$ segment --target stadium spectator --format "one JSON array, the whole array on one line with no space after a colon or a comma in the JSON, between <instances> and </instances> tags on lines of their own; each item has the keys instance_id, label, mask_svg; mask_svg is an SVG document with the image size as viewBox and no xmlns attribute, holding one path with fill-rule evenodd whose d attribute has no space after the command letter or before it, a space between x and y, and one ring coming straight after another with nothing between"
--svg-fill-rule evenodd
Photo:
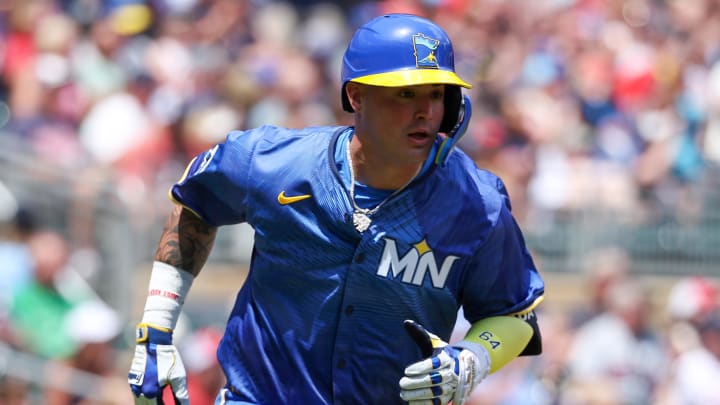
<instances>
[{"instance_id":1,"label":"stadium spectator","mask_svg":"<svg viewBox=\"0 0 720 405\"><path fill-rule=\"evenodd\" d=\"M666 378L669 364L666 352L658 332L652 325L650 318L652 311L649 293L639 280L631 278L610 286L608 293L608 308L579 327L568 347L567 361L568 385L563 400L571 403L576 400L581 403L652 404L655 398L657 388Z\"/></svg>"},{"instance_id":2,"label":"stadium spectator","mask_svg":"<svg viewBox=\"0 0 720 405\"><path fill-rule=\"evenodd\" d=\"M117 354L114 341L123 329L121 319L115 311L102 301L88 300L79 303L71 309L63 321L62 330L74 344L75 348L72 354L49 365L47 375L57 369L53 384L43 389L42 396L43 403L49 405L123 405L133 400L125 388L124 380L116 374ZM86 373L95 377L91 384L84 386L72 378L78 373ZM73 383L76 389L80 388L84 393L77 392L71 393L62 388ZM57 368L61 366L69 369Z\"/></svg>"},{"instance_id":3,"label":"stadium spectator","mask_svg":"<svg viewBox=\"0 0 720 405\"><path fill-rule=\"evenodd\" d=\"M712 280L701 277L685 277L676 282L669 291L666 309L669 321L667 329L668 341L668 351L672 359L672 365L667 383L661 391L661 404L677 404L686 405L720 403L720 392L717 388L717 382L720 377L720 310L717 287Z\"/></svg>"},{"instance_id":4,"label":"stadium spectator","mask_svg":"<svg viewBox=\"0 0 720 405\"><path fill-rule=\"evenodd\" d=\"M3 271L3 275L0 279L0 341L13 341L8 326L9 313L15 294L33 279L33 267L31 255L27 245L27 239L32 230L33 225L30 215L19 203L13 194L0 181L0 267Z\"/></svg>"},{"instance_id":5,"label":"stadium spectator","mask_svg":"<svg viewBox=\"0 0 720 405\"><path fill-rule=\"evenodd\" d=\"M20 337L26 349L31 352L47 358L64 358L70 356L76 348L74 343L66 333L62 325L65 318L75 304L74 297L65 295L59 288L58 282L61 274L65 269L69 255L69 248L65 239L55 231L40 229L29 237L28 244L33 266L33 280L20 288L13 298L10 319L12 328Z\"/></svg>"},{"instance_id":6,"label":"stadium spectator","mask_svg":"<svg viewBox=\"0 0 720 405\"><path fill-rule=\"evenodd\" d=\"M583 276L582 280L585 284L586 300L583 305L579 305L571 310L571 318L574 327L578 327L596 316L606 312L610 309L610 292L614 286L627 280L630 276L632 261L627 251L619 246L597 247L582 258L580 265L580 271Z\"/></svg>"}]
</instances>

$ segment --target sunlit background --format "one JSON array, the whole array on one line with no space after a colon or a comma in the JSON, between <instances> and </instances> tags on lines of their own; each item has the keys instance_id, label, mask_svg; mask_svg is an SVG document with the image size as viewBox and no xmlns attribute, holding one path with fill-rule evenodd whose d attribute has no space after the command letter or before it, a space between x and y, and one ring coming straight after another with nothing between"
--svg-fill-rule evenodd
<instances>
[{"instance_id":1,"label":"sunlit background","mask_svg":"<svg viewBox=\"0 0 720 405\"><path fill-rule=\"evenodd\" d=\"M513 202L513 210L546 283L546 299L538 311L545 344L543 356L520 359L479 385L471 404L620 404L720 404L720 323L718 289L720 267L720 2L713 0L472 0L290 2L225 0L0 0L0 404L132 404L126 377L132 355L134 324L141 319L151 261L170 203L166 192L192 156L224 138L227 131L271 124L291 127L350 124L353 116L341 111L339 73L342 53L355 27L384 12L409 12L430 17L446 29L454 43L456 70L472 85L473 119L460 147L504 180ZM209 404L222 380L213 357L219 333L246 272L253 234L249 226L222 227L210 261L194 285L174 337L189 371L193 405ZM460 318L454 339L459 339L466 326Z\"/></svg>"}]
</instances>

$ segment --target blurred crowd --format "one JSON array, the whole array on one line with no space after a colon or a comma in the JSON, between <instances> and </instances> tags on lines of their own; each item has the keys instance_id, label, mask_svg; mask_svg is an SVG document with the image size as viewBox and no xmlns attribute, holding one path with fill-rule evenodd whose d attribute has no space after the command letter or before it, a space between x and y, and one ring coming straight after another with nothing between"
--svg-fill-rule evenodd
<instances>
[{"instance_id":1,"label":"blurred crowd","mask_svg":"<svg viewBox=\"0 0 720 405\"><path fill-rule=\"evenodd\" d=\"M557 308L550 295L538 315L543 336L543 355L536 357L520 358L484 381L474 393L470 405L554 404L559 405L685 405L720 404L720 390L716 384L720 375L720 285L717 280L694 276L683 277L672 283L666 292L652 291L658 287L636 274L632 260L622 248L611 246L592 250L582 261L579 271L585 276L581 287L584 298L570 308ZM466 322L459 322L453 338L460 339L469 326Z\"/></svg>"},{"instance_id":2,"label":"blurred crowd","mask_svg":"<svg viewBox=\"0 0 720 405\"><path fill-rule=\"evenodd\" d=\"M0 32L2 43L0 123L5 136L29 145L34 156L76 174L88 182L113 181L119 197L142 219L155 214L153 203L192 156L223 138L229 130L268 124L295 126L349 124L349 114L342 112L339 101L339 67L343 50L355 26L382 12L409 12L429 16L446 28L455 44L457 71L473 84L474 117L462 146L482 164L503 176L514 198L516 215L531 224L548 212L598 206L623 213L681 211L691 215L702 209L704 185L720 160L720 4L712 0L550 0L527 3L519 0L487 0L297 1L293 2L217 0L7 0L0 3Z\"/></svg>"},{"instance_id":3,"label":"blurred crowd","mask_svg":"<svg viewBox=\"0 0 720 405\"><path fill-rule=\"evenodd\" d=\"M546 225L561 212L603 209L628 222L653 222L671 215L692 223L720 205L716 192L720 157L720 4L715 0L395 0L387 1L149 0L0 0L0 158L20 157L34 169L50 166L52 173L29 170L28 177L50 187L59 174L68 180L75 212L87 211L88 203L108 196L129 211L130 229L139 234L155 228L169 208L166 191L193 155L222 140L228 131L269 124L293 127L350 124L352 118L340 108L339 60L355 27L384 12L409 12L430 17L446 29L455 45L456 69L472 85L473 120L460 146L506 182L517 218L526 229ZM720 404L717 387L720 325L716 281L688 276L680 281L661 308L651 306L626 254L603 252L602 259L576 263L598 298L587 306L544 314L545 356L519 361L482 384L475 401L480 404ZM26 209L31 195L16 194L5 173L0 180L0 404L128 403L123 374L128 367L126 321L92 287L99 270L97 230L72 218L59 229L43 221L43 213ZM184 346L189 367L199 375L196 386L211 392L219 385L216 364L210 360L216 329L189 328ZM12 367L15 350L51 360L65 371ZM42 381L40 393L31 381Z\"/></svg>"}]
</instances>

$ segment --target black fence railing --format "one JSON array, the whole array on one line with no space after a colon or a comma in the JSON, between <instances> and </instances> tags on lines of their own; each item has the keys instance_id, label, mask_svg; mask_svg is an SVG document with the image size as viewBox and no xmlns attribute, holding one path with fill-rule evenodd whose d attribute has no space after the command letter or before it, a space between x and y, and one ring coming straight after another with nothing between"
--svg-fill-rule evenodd
<instances>
[{"instance_id":1,"label":"black fence railing","mask_svg":"<svg viewBox=\"0 0 720 405\"><path fill-rule=\"evenodd\" d=\"M583 259L596 250L611 247L623 249L631 260L633 272L641 274L683 276L692 274L720 277L720 205L710 204L692 220L671 214L652 221L632 221L629 214L606 213L590 210L567 213L560 219L542 229L525 229L527 244L545 271L570 273L582 271Z\"/></svg>"}]
</instances>

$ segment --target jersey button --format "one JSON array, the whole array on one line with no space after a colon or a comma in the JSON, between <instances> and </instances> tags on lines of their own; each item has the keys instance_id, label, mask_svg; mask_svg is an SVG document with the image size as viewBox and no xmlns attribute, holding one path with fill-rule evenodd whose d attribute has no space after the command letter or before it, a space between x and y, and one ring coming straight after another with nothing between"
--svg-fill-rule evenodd
<instances>
[{"instance_id":1,"label":"jersey button","mask_svg":"<svg viewBox=\"0 0 720 405\"><path fill-rule=\"evenodd\" d=\"M340 359L339 361L338 359L337 365L338 369L344 369L346 367L346 363L345 359Z\"/></svg>"},{"instance_id":2,"label":"jersey button","mask_svg":"<svg viewBox=\"0 0 720 405\"><path fill-rule=\"evenodd\" d=\"M364 253L360 253L356 255L355 260L356 263L359 264L363 263L365 258L365 254Z\"/></svg>"},{"instance_id":3,"label":"jersey button","mask_svg":"<svg viewBox=\"0 0 720 405\"><path fill-rule=\"evenodd\" d=\"M349 316L353 313L354 309L355 308L351 305L347 305L345 309L345 314Z\"/></svg>"}]
</instances>

